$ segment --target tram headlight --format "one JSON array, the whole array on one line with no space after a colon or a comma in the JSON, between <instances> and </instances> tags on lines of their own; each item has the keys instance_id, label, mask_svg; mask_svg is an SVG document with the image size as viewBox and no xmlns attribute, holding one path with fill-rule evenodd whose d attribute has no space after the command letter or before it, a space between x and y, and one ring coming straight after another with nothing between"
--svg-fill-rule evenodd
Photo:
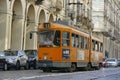
<instances>
[{"instance_id":1,"label":"tram headlight","mask_svg":"<svg viewBox=\"0 0 120 80\"><path fill-rule=\"evenodd\" d=\"M47 60L47 56L44 56L44 60Z\"/></svg>"}]
</instances>

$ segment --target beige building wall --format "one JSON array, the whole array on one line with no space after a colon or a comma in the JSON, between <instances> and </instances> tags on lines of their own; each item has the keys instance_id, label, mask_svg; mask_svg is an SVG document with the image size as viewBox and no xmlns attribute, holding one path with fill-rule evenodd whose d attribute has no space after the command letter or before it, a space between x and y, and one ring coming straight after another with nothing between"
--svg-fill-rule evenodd
<instances>
[{"instance_id":1,"label":"beige building wall","mask_svg":"<svg viewBox=\"0 0 120 80\"><path fill-rule=\"evenodd\" d=\"M9 0L3 0L5 1L1 0L0 1L0 49L3 50L9 48L9 42L8 37L9 39L8 32L9 27L7 27L12 25L8 23L10 23L11 13L8 9L9 4L8 1ZM2 6L2 7L1 8L1 6Z\"/></svg>"},{"instance_id":2,"label":"beige building wall","mask_svg":"<svg viewBox=\"0 0 120 80\"><path fill-rule=\"evenodd\" d=\"M53 21L55 16L48 10L48 7L50 6L46 7L41 5L42 6L38 5L36 5L34 4L36 3L31 0L0 0L0 50L5 50L10 49L14 50L23 49L37 49L37 37L35 33L34 36L34 37L31 41L29 38L29 32L36 29L41 22L45 22L50 20ZM45 3L44 5L46 5Z\"/></svg>"},{"instance_id":3,"label":"beige building wall","mask_svg":"<svg viewBox=\"0 0 120 80\"><path fill-rule=\"evenodd\" d=\"M81 29L85 29L87 31L94 26L91 23L91 2L93 0L42 0L44 1L40 3L38 2L34 2L38 0L0 0L0 51L6 50L9 49L15 50L24 49L22 50L31 49L37 49L37 36L35 33L32 39L29 39L29 33L32 31L36 31L38 26L43 22L54 21L58 20L59 19L61 20L66 19L70 20L70 16L68 16L69 12L72 11L74 15L73 17L74 25L76 25L80 27ZM75 5L73 4L69 5L69 3L75 3ZM78 18L79 16L80 20L75 19ZM78 5L77 3L81 3L81 6L80 4ZM84 18L84 21L80 21L83 20ZM81 15L82 13L82 17Z\"/></svg>"},{"instance_id":4,"label":"beige building wall","mask_svg":"<svg viewBox=\"0 0 120 80\"><path fill-rule=\"evenodd\" d=\"M104 45L104 47L108 47L104 50L108 52L108 57L115 58L119 58L120 57L119 54L120 54L119 50L120 46L119 48L120 42L120 35L119 37L120 33L119 34L120 30L120 21L119 23L120 17L120 10L119 1L117 0L105 0L104 3L104 27L106 28L105 32L105 36L104 37L106 38L105 41L108 42L108 45Z\"/></svg>"},{"instance_id":5,"label":"beige building wall","mask_svg":"<svg viewBox=\"0 0 120 80\"><path fill-rule=\"evenodd\" d=\"M119 1L117 0L92 0L92 20L94 24L94 27L93 32L95 36L101 37L102 40L103 38L103 52L104 57L119 58L120 58L119 54L120 55L119 49L120 47L119 48L120 42L120 20L119 22L120 18L120 10Z\"/></svg>"}]
</instances>

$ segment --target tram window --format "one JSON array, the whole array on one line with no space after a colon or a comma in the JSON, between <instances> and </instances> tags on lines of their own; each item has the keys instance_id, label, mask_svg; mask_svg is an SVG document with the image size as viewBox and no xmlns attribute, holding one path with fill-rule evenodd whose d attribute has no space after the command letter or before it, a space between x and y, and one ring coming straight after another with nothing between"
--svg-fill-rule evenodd
<instances>
[{"instance_id":1,"label":"tram window","mask_svg":"<svg viewBox=\"0 0 120 80\"><path fill-rule=\"evenodd\" d=\"M39 39L40 45L51 45L53 42L54 35L54 31L52 30L41 30L40 33L40 38Z\"/></svg>"},{"instance_id":2,"label":"tram window","mask_svg":"<svg viewBox=\"0 0 120 80\"><path fill-rule=\"evenodd\" d=\"M95 51L99 51L99 45L97 41L95 41Z\"/></svg>"},{"instance_id":3,"label":"tram window","mask_svg":"<svg viewBox=\"0 0 120 80\"><path fill-rule=\"evenodd\" d=\"M70 44L70 33L65 31L62 33L62 46L69 46Z\"/></svg>"},{"instance_id":4,"label":"tram window","mask_svg":"<svg viewBox=\"0 0 120 80\"><path fill-rule=\"evenodd\" d=\"M98 42L96 40L95 47L95 51L98 51Z\"/></svg>"},{"instance_id":5,"label":"tram window","mask_svg":"<svg viewBox=\"0 0 120 80\"><path fill-rule=\"evenodd\" d=\"M100 51L99 41L98 44L98 51Z\"/></svg>"},{"instance_id":6,"label":"tram window","mask_svg":"<svg viewBox=\"0 0 120 80\"><path fill-rule=\"evenodd\" d=\"M87 47L89 50L89 38L86 40L88 40Z\"/></svg>"},{"instance_id":7,"label":"tram window","mask_svg":"<svg viewBox=\"0 0 120 80\"><path fill-rule=\"evenodd\" d=\"M79 46L80 48L84 48L84 37L80 36L79 37Z\"/></svg>"},{"instance_id":8,"label":"tram window","mask_svg":"<svg viewBox=\"0 0 120 80\"><path fill-rule=\"evenodd\" d=\"M76 47L75 42L75 34L72 34L72 47Z\"/></svg>"},{"instance_id":9,"label":"tram window","mask_svg":"<svg viewBox=\"0 0 120 80\"><path fill-rule=\"evenodd\" d=\"M101 43L100 47L100 51L103 52L103 44Z\"/></svg>"},{"instance_id":10,"label":"tram window","mask_svg":"<svg viewBox=\"0 0 120 80\"><path fill-rule=\"evenodd\" d=\"M82 48L82 38L83 37L79 36L79 48Z\"/></svg>"},{"instance_id":11,"label":"tram window","mask_svg":"<svg viewBox=\"0 0 120 80\"><path fill-rule=\"evenodd\" d=\"M96 41L92 40L92 49L94 52L95 48L95 42Z\"/></svg>"},{"instance_id":12,"label":"tram window","mask_svg":"<svg viewBox=\"0 0 120 80\"><path fill-rule=\"evenodd\" d=\"M79 48L79 38L77 34L76 37L76 47Z\"/></svg>"},{"instance_id":13,"label":"tram window","mask_svg":"<svg viewBox=\"0 0 120 80\"><path fill-rule=\"evenodd\" d=\"M80 48L84 48L84 37L82 37L82 47Z\"/></svg>"},{"instance_id":14,"label":"tram window","mask_svg":"<svg viewBox=\"0 0 120 80\"><path fill-rule=\"evenodd\" d=\"M89 47L89 40L90 39L86 38L86 49L90 48Z\"/></svg>"},{"instance_id":15,"label":"tram window","mask_svg":"<svg viewBox=\"0 0 120 80\"><path fill-rule=\"evenodd\" d=\"M96 40L94 46L95 44L95 51L97 51L97 43Z\"/></svg>"},{"instance_id":16,"label":"tram window","mask_svg":"<svg viewBox=\"0 0 120 80\"><path fill-rule=\"evenodd\" d=\"M84 49L88 49L88 39L86 38L84 38Z\"/></svg>"},{"instance_id":17,"label":"tram window","mask_svg":"<svg viewBox=\"0 0 120 80\"><path fill-rule=\"evenodd\" d=\"M55 34L55 36L54 41L53 41L55 46L60 46L60 31L57 30Z\"/></svg>"},{"instance_id":18,"label":"tram window","mask_svg":"<svg viewBox=\"0 0 120 80\"><path fill-rule=\"evenodd\" d=\"M99 41L99 52L101 52L101 43Z\"/></svg>"}]
</instances>

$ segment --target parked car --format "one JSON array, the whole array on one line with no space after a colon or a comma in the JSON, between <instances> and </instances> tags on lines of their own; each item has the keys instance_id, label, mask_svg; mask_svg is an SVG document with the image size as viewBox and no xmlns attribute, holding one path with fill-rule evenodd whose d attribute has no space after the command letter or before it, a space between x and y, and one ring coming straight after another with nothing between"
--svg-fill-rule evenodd
<instances>
[{"instance_id":1,"label":"parked car","mask_svg":"<svg viewBox=\"0 0 120 80\"><path fill-rule=\"evenodd\" d=\"M106 63L106 67L117 67L118 65L117 59L113 58L108 58L105 60L107 64Z\"/></svg>"},{"instance_id":2,"label":"parked car","mask_svg":"<svg viewBox=\"0 0 120 80\"><path fill-rule=\"evenodd\" d=\"M120 58L118 58L117 62L118 60L118 66L120 66Z\"/></svg>"},{"instance_id":3,"label":"parked car","mask_svg":"<svg viewBox=\"0 0 120 80\"><path fill-rule=\"evenodd\" d=\"M103 58L102 65L102 67L106 67L107 64L106 59L108 58Z\"/></svg>"},{"instance_id":4,"label":"parked car","mask_svg":"<svg viewBox=\"0 0 120 80\"><path fill-rule=\"evenodd\" d=\"M38 59L37 50L25 50L25 52L28 57L29 68L33 67L35 70L37 67L37 63Z\"/></svg>"},{"instance_id":5,"label":"parked car","mask_svg":"<svg viewBox=\"0 0 120 80\"><path fill-rule=\"evenodd\" d=\"M4 52L4 56L0 57L1 67L2 65L3 70L7 70L12 67L15 67L18 71L20 68L21 67L25 67L23 68L28 69L29 64L28 63L28 58L25 53L24 51L20 50L16 51L6 51Z\"/></svg>"}]
</instances>

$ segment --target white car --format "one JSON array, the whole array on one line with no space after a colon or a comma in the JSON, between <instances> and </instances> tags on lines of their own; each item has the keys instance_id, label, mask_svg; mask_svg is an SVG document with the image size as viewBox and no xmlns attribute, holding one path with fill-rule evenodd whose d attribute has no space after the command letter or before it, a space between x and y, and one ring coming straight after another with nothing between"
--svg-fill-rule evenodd
<instances>
[{"instance_id":1,"label":"white car","mask_svg":"<svg viewBox=\"0 0 120 80\"><path fill-rule=\"evenodd\" d=\"M29 65L28 62L28 58L25 53L24 51L20 50L16 51L6 51L4 52L4 56L1 56L0 59L1 65L0 65L3 69L4 70L8 70L10 68L15 67L18 71L20 68L21 67L25 67L25 69L28 69Z\"/></svg>"},{"instance_id":2,"label":"white car","mask_svg":"<svg viewBox=\"0 0 120 80\"><path fill-rule=\"evenodd\" d=\"M113 58L108 58L104 61L106 61L106 67L117 67L118 66L118 62L117 59Z\"/></svg>"}]
</instances>

